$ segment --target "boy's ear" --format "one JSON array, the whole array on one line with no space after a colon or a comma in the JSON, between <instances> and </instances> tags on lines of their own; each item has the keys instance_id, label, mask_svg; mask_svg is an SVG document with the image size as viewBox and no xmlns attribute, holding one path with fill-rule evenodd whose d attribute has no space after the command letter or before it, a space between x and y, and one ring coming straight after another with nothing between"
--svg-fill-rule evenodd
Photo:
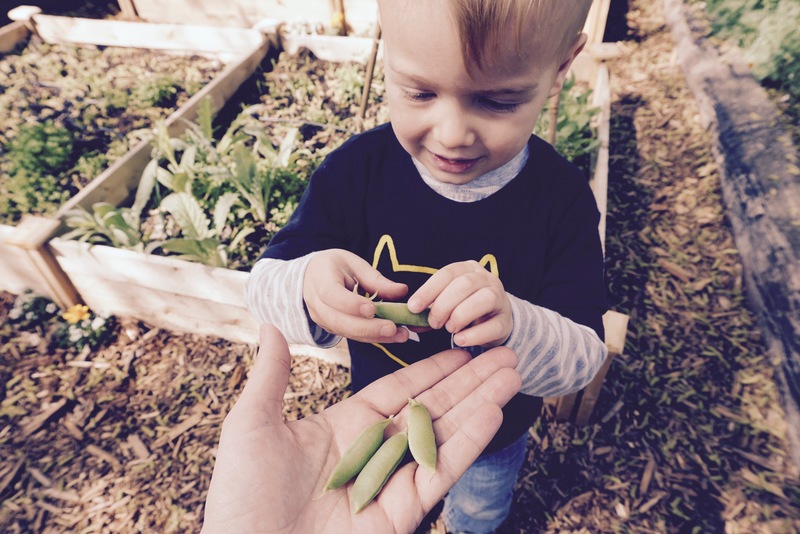
<instances>
[{"instance_id":1,"label":"boy's ear","mask_svg":"<svg viewBox=\"0 0 800 534\"><path fill-rule=\"evenodd\" d=\"M575 43L570 50L569 54L562 62L558 68L557 74L549 93L548 97L553 97L560 92L566 80L566 76L573 61L581 52L584 48L588 40L588 37L586 33L581 33Z\"/></svg>"}]
</instances>

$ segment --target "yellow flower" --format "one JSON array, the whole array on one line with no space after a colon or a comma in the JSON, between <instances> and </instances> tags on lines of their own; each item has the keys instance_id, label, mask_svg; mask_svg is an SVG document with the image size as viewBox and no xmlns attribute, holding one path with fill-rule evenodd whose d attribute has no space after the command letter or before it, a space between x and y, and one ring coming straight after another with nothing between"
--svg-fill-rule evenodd
<instances>
[{"instance_id":1,"label":"yellow flower","mask_svg":"<svg viewBox=\"0 0 800 534\"><path fill-rule=\"evenodd\" d=\"M85 305L77 304L69 308L62 314L62 318L71 324L76 324L90 317L89 307Z\"/></svg>"}]
</instances>

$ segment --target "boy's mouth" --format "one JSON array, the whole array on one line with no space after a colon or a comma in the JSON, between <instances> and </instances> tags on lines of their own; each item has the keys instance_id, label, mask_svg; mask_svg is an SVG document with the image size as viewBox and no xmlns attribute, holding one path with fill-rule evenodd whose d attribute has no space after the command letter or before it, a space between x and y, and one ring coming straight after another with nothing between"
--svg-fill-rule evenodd
<instances>
[{"instance_id":1,"label":"boy's mouth","mask_svg":"<svg viewBox=\"0 0 800 534\"><path fill-rule=\"evenodd\" d=\"M443 157L436 154L432 154L435 165L443 172L454 173L459 174L468 172L476 165L480 158L468 159L462 158L452 159Z\"/></svg>"}]
</instances>

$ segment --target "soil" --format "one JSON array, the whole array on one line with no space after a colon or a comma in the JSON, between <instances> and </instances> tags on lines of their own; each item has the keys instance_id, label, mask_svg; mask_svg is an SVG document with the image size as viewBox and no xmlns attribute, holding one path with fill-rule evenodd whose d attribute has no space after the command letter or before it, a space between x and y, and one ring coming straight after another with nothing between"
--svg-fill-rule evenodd
<instances>
[{"instance_id":1,"label":"soil","mask_svg":"<svg viewBox=\"0 0 800 534\"><path fill-rule=\"evenodd\" d=\"M590 424L581 427L555 420L549 412L529 431L530 451L516 491L511 514L498 533L576 532L795 532L800 530L800 475L789 459L784 419L770 361L743 287L741 265L720 198L718 173L694 103L672 54L674 48L657 0L630 0L623 18L615 21L625 54L609 63L613 83L606 268L612 309L631 315L626 351L613 362ZM57 317L21 331L8 316L15 298L6 294L0 297L0 525L2 532L129 531L198 532L220 425L244 384L256 348L213 338L162 331L137 321L119 318L110 340L97 350L54 349L49 342L62 321ZM287 419L316 412L348 395L348 369L298 357L284 404Z\"/></svg>"}]
</instances>

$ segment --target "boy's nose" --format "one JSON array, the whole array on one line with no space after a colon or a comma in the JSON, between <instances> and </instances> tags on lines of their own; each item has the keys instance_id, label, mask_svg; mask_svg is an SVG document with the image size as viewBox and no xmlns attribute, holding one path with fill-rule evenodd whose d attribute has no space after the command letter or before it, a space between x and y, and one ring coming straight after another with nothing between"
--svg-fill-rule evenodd
<instances>
[{"instance_id":1,"label":"boy's nose","mask_svg":"<svg viewBox=\"0 0 800 534\"><path fill-rule=\"evenodd\" d=\"M472 146L475 141L475 133L469 122L468 115L463 111L454 106L441 110L434 126L434 134L437 142L444 148L452 149Z\"/></svg>"}]
</instances>

